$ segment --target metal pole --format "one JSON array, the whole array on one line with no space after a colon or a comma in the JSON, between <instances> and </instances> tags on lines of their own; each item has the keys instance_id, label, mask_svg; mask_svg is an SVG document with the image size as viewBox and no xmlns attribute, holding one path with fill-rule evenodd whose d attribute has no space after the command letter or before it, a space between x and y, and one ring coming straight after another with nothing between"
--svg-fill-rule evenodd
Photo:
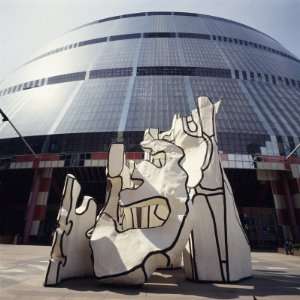
<instances>
[{"instance_id":1,"label":"metal pole","mask_svg":"<svg viewBox=\"0 0 300 300\"><path fill-rule=\"evenodd\" d=\"M5 122L7 121L10 124L17 134L22 140L31 153L33 154L35 158L38 158L37 155L29 144L19 131L7 116L3 111L4 110L0 109L0 114L1 114L3 118L2 121Z\"/></svg>"},{"instance_id":2,"label":"metal pole","mask_svg":"<svg viewBox=\"0 0 300 300\"><path fill-rule=\"evenodd\" d=\"M300 147L300 142L288 155L286 158L287 161Z\"/></svg>"}]
</instances>

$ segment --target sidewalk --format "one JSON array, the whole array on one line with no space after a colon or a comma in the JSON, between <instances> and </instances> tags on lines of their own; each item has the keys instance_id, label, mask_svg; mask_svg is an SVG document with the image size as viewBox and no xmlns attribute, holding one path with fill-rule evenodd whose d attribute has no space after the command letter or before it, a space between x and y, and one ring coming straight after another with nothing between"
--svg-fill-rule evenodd
<instances>
[{"instance_id":1,"label":"sidewalk","mask_svg":"<svg viewBox=\"0 0 300 300\"><path fill-rule=\"evenodd\" d=\"M249 299L272 299L288 300L293 299L300 300L300 258L276 253L252 253L254 276L237 284L226 285L222 284L202 284L185 281L183 270L157 272L151 277L150 281L140 288L119 288L100 285L96 280L69 280L64 282L58 287L47 288L43 287L43 283L49 255L50 247L38 246L24 246L0 245L0 300L7 300L14 299L23 300L28 299L32 300L85 299L126 299L130 298L141 299Z\"/></svg>"}]
</instances>

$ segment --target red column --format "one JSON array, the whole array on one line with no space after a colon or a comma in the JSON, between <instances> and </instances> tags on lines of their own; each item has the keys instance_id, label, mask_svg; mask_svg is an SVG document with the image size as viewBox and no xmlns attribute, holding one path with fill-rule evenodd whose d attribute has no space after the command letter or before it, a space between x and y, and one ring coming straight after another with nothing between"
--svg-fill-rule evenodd
<instances>
[{"instance_id":1,"label":"red column","mask_svg":"<svg viewBox=\"0 0 300 300\"><path fill-rule=\"evenodd\" d=\"M277 179L276 180L272 180L270 181L274 202L278 225L279 225L283 228L284 238L286 239L290 237L291 232L289 219L285 196L284 187L281 181L282 180Z\"/></svg>"},{"instance_id":2,"label":"red column","mask_svg":"<svg viewBox=\"0 0 300 300\"><path fill-rule=\"evenodd\" d=\"M47 203L49 191L51 183L52 174L53 168L48 168L40 169L36 168L35 170L31 192L27 207L26 219L26 223L24 233L24 243L28 243L30 236L34 236L38 235L40 223L45 217Z\"/></svg>"}]
</instances>

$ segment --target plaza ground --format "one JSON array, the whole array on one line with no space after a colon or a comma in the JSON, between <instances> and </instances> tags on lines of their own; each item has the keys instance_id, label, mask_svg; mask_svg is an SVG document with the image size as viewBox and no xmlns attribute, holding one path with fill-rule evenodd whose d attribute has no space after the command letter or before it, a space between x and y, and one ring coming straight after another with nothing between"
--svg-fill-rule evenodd
<instances>
[{"instance_id":1,"label":"plaza ground","mask_svg":"<svg viewBox=\"0 0 300 300\"><path fill-rule=\"evenodd\" d=\"M293 299L300 300L300 257L288 256L276 253L252 253L254 276L237 284L202 284L185 281L182 270L156 272L144 286L137 288L118 288L100 285L96 280L71 280L63 282L59 287L42 287L50 251L50 246L34 246L8 245L0 244L0 300L7 300L14 299L23 300L27 299L34 300L41 299L45 300L76 299L125 299L129 298L146 299L253 299L282 299L286 300Z\"/></svg>"}]
</instances>

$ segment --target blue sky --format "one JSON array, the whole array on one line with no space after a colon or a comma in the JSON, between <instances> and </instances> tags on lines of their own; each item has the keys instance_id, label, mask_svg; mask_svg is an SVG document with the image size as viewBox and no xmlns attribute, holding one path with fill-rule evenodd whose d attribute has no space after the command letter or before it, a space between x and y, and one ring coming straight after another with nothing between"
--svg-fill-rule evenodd
<instances>
[{"instance_id":1,"label":"blue sky","mask_svg":"<svg viewBox=\"0 0 300 300\"><path fill-rule=\"evenodd\" d=\"M26 61L40 48L53 39L72 28L99 18L133 12L161 10L194 12L213 15L230 19L243 23L267 33L280 42L288 49L300 58L300 0L179 0L111 0L107 1L99 0L0 0L0 79Z\"/></svg>"}]
</instances>

